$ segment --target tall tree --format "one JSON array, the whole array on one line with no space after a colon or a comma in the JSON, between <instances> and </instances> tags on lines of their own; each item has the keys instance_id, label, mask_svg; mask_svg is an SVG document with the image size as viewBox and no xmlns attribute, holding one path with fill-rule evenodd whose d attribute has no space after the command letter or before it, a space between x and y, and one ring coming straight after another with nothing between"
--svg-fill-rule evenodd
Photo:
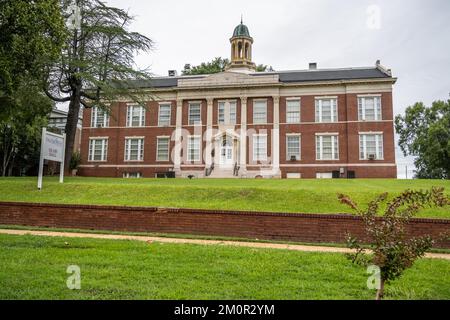
<instances>
[{"instance_id":1,"label":"tall tree","mask_svg":"<svg viewBox=\"0 0 450 320\"><path fill-rule=\"evenodd\" d=\"M13 174L24 174L27 170L36 166L39 160L41 133L42 127L46 125L49 113L52 109L53 103L50 99L43 94L40 83L32 80L25 81L17 88L8 100L8 106L5 110L3 119L0 123L0 176L9 176Z\"/></svg>"},{"instance_id":2,"label":"tall tree","mask_svg":"<svg viewBox=\"0 0 450 320\"><path fill-rule=\"evenodd\" d=\"M66 30L60 8L59 0L0 0L0 121L7 116L7 107L13 106L14 92L27 81L33 82L42 78L43 66L56 59L59 55L66 36Z\"/></svg>"},{"instance_id":3,"label":"tall tree","mask_svg":"<svg viewBox=\"0 0 450 320\"><path fill-rule=\"evenodd\" d=\"M152 47L152 40L145 36L129 30L133 18L124 10L108 6L103 2L98 0L62 0L62 9L67 20L80 20L79 26L75 25L69 28L69 36L58 62L47 69L46 85L44 89L49 98L57 102L69 102L68 118L65 130L67 138L65 157L65 166L68 170L74 144L76 129L81 106L88 108L97 106L109 112L109 105L120 97L125 97L143 105L143 91L139 88L140 80L150 80L150 73L146 70L140 70L135 67L134 58L138 52L149 52Z\"/></svg>"},{"instance_id":4,"label":"tall tree","mask_svg":"<svg viewBox=\"0 0 450 320\"><path fill-rule=\"evenodd\" d=\"M219 57L215 57L212 61L208 62L204 62L197 66L191 66L190 64L186 64L182 72L183 75L192 75L209 74L213 74L225 71L226 66L230 63L229 59ZM270 66L260 64L256 66L256 71L258 72L273 71L273 68Z\"/></svg>"},{"instance_id":5,"label":"tall tree","mask_svg":"<svg viewBox=\"0 0 450 320\"><path fill-rule=\"evenodd\" d=\"M437 101L433 102L431 107L427 107L422 103L417 103L407 108L404 116L398 115L395 120L395 126L396 130L399 135L399 144L405 156L410 155L415 156L416 177L423 178L450 179L450 100L446 101Z\"/></svg>"}]
</instances>

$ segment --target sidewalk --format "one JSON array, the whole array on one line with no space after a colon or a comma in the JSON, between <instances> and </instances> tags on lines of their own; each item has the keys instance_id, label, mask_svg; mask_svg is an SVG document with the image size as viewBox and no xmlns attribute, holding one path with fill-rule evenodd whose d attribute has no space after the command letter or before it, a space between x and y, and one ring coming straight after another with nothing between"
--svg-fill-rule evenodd
<instances>
[{"instance_id":1,"label":"sidewalk","mask_svg":"<svg viewBox=\"0 0 450 320\"><path fill-rule=\"evenodd\" d=\"M104 234L82 233L66 232L44 231L22 230L4 229L0 229L0 234L19 235L31 235L40 236L63 237L86 238L117 240L130 240L150 242L172 243L185 244L212 245L224 245L244 247L255 248L262 248L292 250L296 251L313 252L345 253L349 253L352 251L348 248L305 245L280 244L274 243L265 243L238 241L208 240L196 239L171 238L161 237L140 236L126 235ZM438 253L428 253L424 256L428 258L445 259L450 260L450 254Z\"/></svg>"}]
</instances>

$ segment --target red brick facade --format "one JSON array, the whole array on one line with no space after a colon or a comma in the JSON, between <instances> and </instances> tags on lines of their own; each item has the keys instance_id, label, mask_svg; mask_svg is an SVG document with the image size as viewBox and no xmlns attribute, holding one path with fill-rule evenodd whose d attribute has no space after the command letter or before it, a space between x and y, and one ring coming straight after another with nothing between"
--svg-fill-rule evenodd
<instances>
[{"instance_id":1,"label":"red brick facade","mask_svg":"<svg viewBox=\"0 0 450 320\"><path fill-rule=\"evenodd\" d=\"M357 216L338 214L298 214L254 212L238 212L186 209L168 209L128 207L40 204L0 202L0 224L63 228L140 232L173 233L218 236L317 243L344 243L347 232L362 239L367 239L365 233L361 219ZM445 232L450 232L450 220L436 219L412 219L407 228L407 233L414 236L427 235L438 237ZM450 240L436 243L436 247L450 248Z\"/></svg>"},{"instance_id":2,"label":"red brick facade","mask_svg":"<svg viewBox=\"0 0 450 320\"><path fill-rule=\"evenodd\" d=\"M286 177L287 173L300 173L302 178L315 178L317 173L345 170L341 177L346 177L347 171L354 171L356 178L396 178L392 96L392 92L378 92L381 97L382 119L378 121L358 121L358 110L357 93L337 94L337 121L332 123L315 123L315 98L323 96L322 94L308 95L294 95L301 100L300 124L286 124L286 99L291 96L279 96L279 106L274 106L273 96L249 97L246 101L246 126L249 133L246 138L246 171L256 171L264 167L271 167L273 163L273 143L278 144L279 156L279 176ZM126 127L127 103L122 102L112 105L108 128L91 128L91 109L85 109L83 119L83 132L81 145L82 165L78 173L87 176L101 176L122 177L124 172L139 172L145 177L154 177L155 173L174 170L174 161L177 121L177 99L163 101L171 103L171 119L170 126L158 127L158 115L159 105L158 101L147 102L144 127ZM197 171L201 177L208 166L205 159L207 144L206 134L208 119L208 104L206 99L182 99L181 104L181 128L185 134L202 136L202 160L194 163L187 162L187 151L186 139L181 144L181 171ZM359 136L359 132L382 132L384 160L359 160ZM316 134L327 132L338 133L339 160L316 160ZM124 158L125 138L131 136L144 137L144 150L143 161L126 162ZM268 162L261 165L252 161L252 133L267 133L267 154ZM107 161L88 161L89 141L92 137L108 137ZM301 134L301 158L296 161L292 161L286 157L286 135L296 133ZM253 103L254 99L267 99L267 124L253 124ZM170 161L156 161L157 136L170 136ZM189 101L201 101L201 126L188 125ZM226 101L237 101L236 123L231 129L239 135L242 124L242 103L240 97L227 97ZM222 98L214 98L212 102L212 116L211 130L226 131L218 125L218 102ZM279 111L279 141L273 141L274 113L276 107Z\"/></svg>"}]
</instances>

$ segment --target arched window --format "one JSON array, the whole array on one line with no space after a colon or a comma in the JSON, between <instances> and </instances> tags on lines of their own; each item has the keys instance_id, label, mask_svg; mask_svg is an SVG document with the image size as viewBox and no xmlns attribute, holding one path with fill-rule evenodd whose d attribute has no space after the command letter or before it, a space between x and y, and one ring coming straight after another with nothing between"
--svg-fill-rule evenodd
<instances>
[{"instance_id":1,"label":"arched window","mask_svg":"<svg viewBox=\"0 0 450 320\"><path fill-rule=\"evenodd\" d=\"M242 42L239 42L238 45L238 57L240 58L244 57L242 55L243 53Z\"/></svg>"},{"instance_id":2,"label":"arched window","mask_svg":"<svg viewBox=\"0 0 450 320\"><path fill-rule=\"evenodd\" d=\"M247 42L245 45L245 58L249 60L250 59L249 56L249 45Z\"/></svg>"},{"instance_id":3,"label":"arched window","mask_svg":"<svg viewBox=\"0 0 450 320\"><path fill-rule=\"evenodd\" d=\"M231 147L233 145L231 137L227 136L229 135L224 135L222 138L222 146L225 147Z\"/></svg>"}]
</instances>

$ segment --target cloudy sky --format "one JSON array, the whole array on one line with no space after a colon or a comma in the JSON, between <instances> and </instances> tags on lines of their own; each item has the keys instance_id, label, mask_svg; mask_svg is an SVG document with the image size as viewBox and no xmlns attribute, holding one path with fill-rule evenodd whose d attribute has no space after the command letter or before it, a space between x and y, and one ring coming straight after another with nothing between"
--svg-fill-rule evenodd
<instances>
[{"instance_id":1,"label":"cloudy sky","mask_svg":"<svg viewBox=\"0 0 450 320\"><path fill-rule=\"evenodd\" d=\"M401 113L408 106L419 100L429 105L433 100L449 98L450 89L450 1L446 0L386 0L382 1L350 0L278 0L268 1L262 0L244 1L229 0L225 1L203 0L178 1L174 0L107 0L108 4L128 10L135 18L132 28L156 41L153 53L137 56L138 67L149 67L155 75L166 75L169 69L181 70L185 63L198 64L218 56L229 57L229 39L242 14L254 40L253 61L270 65L276 70L287 70L306 69L309 62L317 62L319 68L329 68L373 66L378 58L382 64L391 69L398 81L394 88L394 113ZM399 177L405 177L405 163L411 163L411 159L404 159L398 151Z\"/></svg>"}]
</instances>

